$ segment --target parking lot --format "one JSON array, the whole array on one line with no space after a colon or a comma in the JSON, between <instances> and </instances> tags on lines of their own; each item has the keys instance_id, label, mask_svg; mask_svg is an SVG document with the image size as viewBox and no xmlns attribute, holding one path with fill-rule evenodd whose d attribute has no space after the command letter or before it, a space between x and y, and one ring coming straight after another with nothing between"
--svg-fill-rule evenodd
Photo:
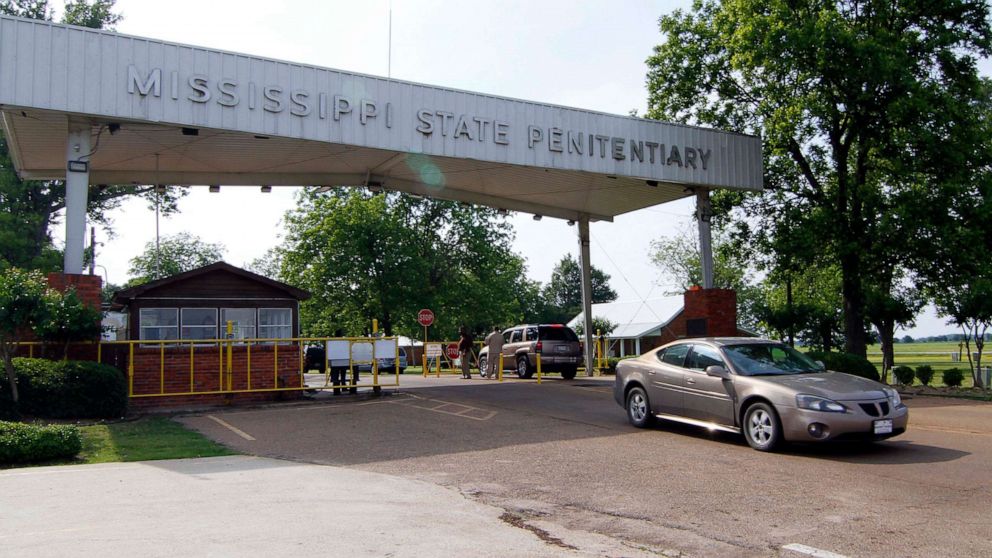
<instances>
[{"instance_id":1,"label":"parking lot","mask_svg":"<svg viewBox=\"0 0 992 558\"><path fill-rule=\"evenodd\" d=\"M387 389L384 397L358 400L321 394L320 403L208 413L181 418L186 424L227 445L250 454L346 467L421 480L455 489L471 499L505 509L520 520L560 526L565 533L580 531L609 535L636 547L670 555L703 556L831 556L992 556L992 520L988 515L992 492L992 404L933 398L910 400L910 429L905 435L875 445L791 447L775 455L752 451L738 436L665 423L646 431L628 426L623 410L612 401L611 379L592 379L498 382L403 375L400 389Z\"/></svg>"}]
</instances>

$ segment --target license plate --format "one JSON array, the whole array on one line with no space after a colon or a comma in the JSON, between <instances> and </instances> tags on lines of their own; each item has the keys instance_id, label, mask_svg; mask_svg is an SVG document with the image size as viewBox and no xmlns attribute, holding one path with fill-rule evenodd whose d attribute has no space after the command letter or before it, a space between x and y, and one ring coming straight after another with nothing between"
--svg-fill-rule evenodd
<instances>
[{"instance_id":1,"label":"license plate","mask_svg":"<svg viewBox=\"0 0 992 558\"><path fill-rule=\"evenodd\" d=\"M893 432L893 425L892 420L888 419L883 420L877 420L873 422L874 428L874 434L885 434Z\"/></svg>"},{"instance_id":2,"label":"license plate","mask_svg":"<svg viewBox=\"0 0 992 558\"><path fill-rule=\"evenodd\" d=\"M557 352L562 353L568 352L569 348L566 346L558 346L557 348Z\"/></svg>"}]
</instances>

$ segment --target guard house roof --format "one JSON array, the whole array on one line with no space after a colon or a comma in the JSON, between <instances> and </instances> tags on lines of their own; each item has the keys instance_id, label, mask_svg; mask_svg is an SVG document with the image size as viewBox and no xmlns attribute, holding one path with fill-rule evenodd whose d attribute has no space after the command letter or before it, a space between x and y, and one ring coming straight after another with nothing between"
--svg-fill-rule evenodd
<instances>
[{"instance_id":1,"label":"guard house roof","mask_svg":"<svg viewBox=\"0 0 992 558\"><path fill-rule=\"evenodd\" d=\"M683 311L684 299L682 295L635 301L603 303L593 304L591 313L594 318L603 318L617 325L616 329L607 336L613 339L635 339L647 336L660 330L666 326ZM569 326L574 327L583 322L583 312L569 322Z\"/></svg>"},{"instance_id":2,"label":"guard house roof","mask_svg":"<svg viewBox=\"0 0 992 558\"><path fill-rule=\"evenodd\" d=\"M762 189L761 144L757 137L444 88L54 23L3 16L0 20L0 116L17 171L23 179L58 179L85 163L91 184L118 184L370 186L569 219L611 220L616 215L680 198L696 188ZM92 153L75 152L66 143L70 124L91 129Z\"/></svg>"},{"instance_id":3,"label":"guard house roof","mask_svg":"<svg viewBox=\"0 0 992 558\"><path fill-rule=\"evenodd\" d=\"M309 292L237 267L221 261L189 271L139 285L116 293L113 300L115 309L127 306L134 300L146 296L155 296L164 292L173 296L178 292L186 296L197 295L215 295L211 290L215 291L223 287L228 286L235 291L220 293L227 297L240 297L248 299L266 296L273 292L281 292L288 298L299 300L307 300L312 296ZM261 286L265 290L255 290L250 292L243 287L252 284ZM209 284L211 288L205 291L201 284Z\"/></svg>"}]
</instances>

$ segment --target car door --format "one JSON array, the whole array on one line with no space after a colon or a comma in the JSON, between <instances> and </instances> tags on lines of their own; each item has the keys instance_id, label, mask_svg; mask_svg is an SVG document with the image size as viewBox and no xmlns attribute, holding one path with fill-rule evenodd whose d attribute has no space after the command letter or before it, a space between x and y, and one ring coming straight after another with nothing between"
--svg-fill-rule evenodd
<instances>
[{"instance_id":1,"label":"car door","mask_svg":"<svg viewBox=\"0 0 992 558\"><path fill-rule=\"evenodd\" d=\"M686 360L686 365L683 406L686 417L708 422L732 426L734 425L733 382L716 377L708 376L705 371L706 367L713 365L728 368L717 348L706 344L696 343L692 345Z\"/></svg>"},{"instance_id":2,"label":"car door","mask_svg":"<svg viewBox=\"0 0 992 558\"><path fill-rule=\"evenodd\" d=\"M656 362L650 363L647 373L649 395L652 411L657 414L681 415L683 404L684 377L685 373L684 363L689 350L689 344L679 344L671 346L656 353Z\"/></svg>"},{"instance_id":3,"label":"car door","mask_svg":"<svg viewBox=\"0 0 992 558\"><path fill-rule=\"evenodd\" d=\"M522 342L522 328L514 328L504 332L504 344L502 349L503 361L503 365L504 369L516 369L515 352Z\"/></svg>"}]
</instances>

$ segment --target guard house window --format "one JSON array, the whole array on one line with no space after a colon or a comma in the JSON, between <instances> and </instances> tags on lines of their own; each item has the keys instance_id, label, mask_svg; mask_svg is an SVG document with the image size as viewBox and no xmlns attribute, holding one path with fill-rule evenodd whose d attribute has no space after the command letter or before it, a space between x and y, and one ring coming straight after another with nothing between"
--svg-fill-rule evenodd
<instances>
[{"instance_id":1,"label":"guard house window","mask_svg":"<svg viewBox=\"0 0 992 558\"><path fill-rule=\"evenodd\" d=\"M177 339L179 334L178 308L144 308L140 310L140 324L139 339L156 341Z\"/></svg>"},{"instance_id":2,"label":"guard house window","mask_svg":"<svg viewBox=\"0 0 992 558\"><path fill-rule=\"evenodd\" d=\"M214 308L183 308L181 312L181 326L182 339L197 340L216 339L218 334L217 327L217 310Z\"/></svg>"},{"instance_id":3,"label":"guard house window","mask_svg":"<svg viewBox=\"0 0 992 558\"><path fill-rule=\"evenodd\" d=\"M292 317L292 313L291 309L285 308L259 308L258 313L259 337L266 339L287 339L292 337L292 328L291 323Z\"/></svg>"},{"instance_id":4,"label":"guard house window","mask_svg":"<svg viewBox=\"0 0 992 558\"><path fill-rule=\"evenodd\" d=\"M225 308L221 310L221 323L222 337L226 337L226 325L228 321L233 322L233 339L251 339L256 338L256 317L254 308L237 308L235 309Z\"/></svg>"}]
</instances>

